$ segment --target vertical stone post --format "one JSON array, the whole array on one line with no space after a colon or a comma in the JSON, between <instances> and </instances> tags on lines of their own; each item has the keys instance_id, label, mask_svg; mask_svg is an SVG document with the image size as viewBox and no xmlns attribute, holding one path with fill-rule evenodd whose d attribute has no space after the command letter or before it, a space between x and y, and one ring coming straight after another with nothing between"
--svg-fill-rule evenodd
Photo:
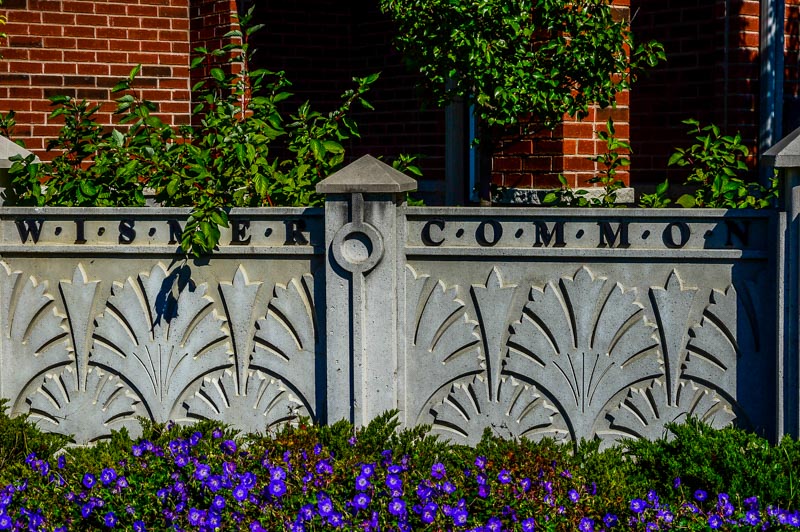
<instances>
[{"instance_id":1,"label":"vertical stone post","mask_svg":"<svg viewBox=\"0 0 800 532\"><path fill-rule=\"evenodd\" d=\"M778 254L776 278L778 282L777 335L776 343L777 357L776 363L777 375L776 387L778 411L777 425L779 434L789 434L795 437L800 436L800 167L800 127L763 154L762 164L782 170L784 182L780 230L777 239Z\"/></svg>"},{"instance_id":2,"label":"vertical stone post","mask_svg":"<svg viewBox=\"0 0 800 532\"><path fill-rule=\"evenodd\" d=\"M331 423L343 418L361 426L385 411L397 408L398 324L398 267L402 257L402 242L398 241L398 228L402 211L398 209L407 191L416 189L416 181L370 156L365 156L318 183L316 191L327 195L325 212L327 357L327 421Z\"/></svg>"}]
</instances>

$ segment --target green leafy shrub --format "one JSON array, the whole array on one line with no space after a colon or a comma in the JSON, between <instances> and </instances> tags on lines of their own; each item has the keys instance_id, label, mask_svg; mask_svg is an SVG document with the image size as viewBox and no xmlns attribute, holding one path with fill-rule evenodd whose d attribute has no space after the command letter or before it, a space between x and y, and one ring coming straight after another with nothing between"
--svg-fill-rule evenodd
<instances>
[{"instance_id":1,"label":"green leafy shrub","mask_svg":"<svg viewBox=\"0 0 800 532\"><path fill-rule=\"evenodd\" d=\"M800 492L798 482L800 473L800 444L787 436L775 446L755 434L732 427L716 430L701 422L691 418L682 424L672 424L667 427L674 437L653 442L641 440L627 442L627 450L635 459L636 467L629 478L633 484L639 486L647 485L661 492L673 486L675 478L681 478L681 489L691 493L698 489L752 495L779 505L795 508L800 507Z\"/></svg>"},{"instance_id":2,"label":"green leafy shrub","mask_svg":"<svg viewBox=\"0 0 800 532\"><path fill-rule=\"evenodd\" d=\"M684 184L695 186L695 193L682 195L676 202L685 207L740 208L764 208L772 206L779 193L777 177L772 179L769 187L742 179L739 175L748 169L744 161L750 153L738 133L734 136L722 135L720 129L715 125L701 126L697 120L690 119L682 121L693 128L688 132L697 141L688 148L678 148L670 158L668 164L687 168L690 172Z\"/></svg>"},{"instance_id":3,"label":"green leafy shrub","mask_svg":"<svg viewBox=\"0 0 800 532\"><path fill-rule=\"evenodd\" d=\"M68 443L72 442L71 438L57 434L41 432L36 425L28 421L28 415L22 415L10 417L7 412L7 400L0 398L0 485L10 482L21 472L24 459L32 453L46 460L52 459L55 454L63 449Z\"/></svg>"},{"instance_id":4,"label":"green leafy shrub","mask_svg":"<svg viewBox=\"0 0 800 532\"><path fill-rule=\"evenodd\" d=\"M426 426L401 431L393 411L359 429L341 421L329 426L312 426L304 419L269 436L253 434L244 436L207 420L190 426L143 422L142 437L132 441L124 430L90 448L69 448L55 460L28 453L21 459L9 484L0 483L0 530L78 530L114 528L130 530L355 530L548 530L552 531L635 530L781 530L800 527L797 494L769 488L781 476L797 471L798 443L787 439L776 446L734 427L718 431L696 421L671 426L675 439L652 442L633 442L603 450L598 441L582 442L577 449L551 441L505 440L487 431L475 447L452 445L428 435ZM783 497L780 507L768 496ZM764 487L762 496L751 496ZM760 483L747 484L760 476Z\"/></svg>"},{"instance_id":5,"label":"green leafy shrub","mask_svg":"<svg viewBox=\"0 0 800 532\"><path fill-rule=\"evenodd\" d=\"M284 73L249 69L253 52L247 38L262 27L249 25L252 10L242 21L243 31L235 30L226 35L234 41L218 50L197 49L199 56L192 61L192 68L205 68L209 76L192 88L196 104L193 125L175 128L166 124L155 114L157 105L142 98L135 84L139 66L127 78L114 87L120 128L104 128L93 119L99 107L64 95L50 99L56 107L50 118L63 117L65 122L58 137L47 148L58 152L52 162L33 166L33 157L16 161L9 172L13 179L8 202L20 205L108 206L139 206L145 204L144 188L151 188L162 206L191 207L191 213L182 234L181 248L196 255L210 253L219 242L220 228L227 226L227 210L233 206L247 207L275 205L310 206L321 204L322 199L315 191L315 184L342 165L346 153L342 142L358 136L357 126L350 115L354 105L372 108L363 97L379 74L354 79L355 87L343 94L340 106L326 114L315 111L307 101L288 114L281 105L291 94ZM419 173L410 156L397 159L402 170Z\"/></svg>"},{"instance_id":6,"label":"green leafy shrub","mask_svg":"<svg viewBox=\"0 0 800 532\"><path fill-rule=\"evenodd\" d=\"M501 136L512 134L511 125L525 133L558 125L566 115L585 118L591 105L614 106L617 93L628 89L642 70L665 60L664 47L656 42L635 43L628 22L617 16L610 0L559 0L510 2L506 0L380 0L380 8L393 19L398 31L395 44L410 64L422 74L427 92L435 104L440 106L456 101L466 101L479 121L479 146L485 158L481 171L482 194L489 194L489 169L487 163Z\"/></svg>"}]
</instances>

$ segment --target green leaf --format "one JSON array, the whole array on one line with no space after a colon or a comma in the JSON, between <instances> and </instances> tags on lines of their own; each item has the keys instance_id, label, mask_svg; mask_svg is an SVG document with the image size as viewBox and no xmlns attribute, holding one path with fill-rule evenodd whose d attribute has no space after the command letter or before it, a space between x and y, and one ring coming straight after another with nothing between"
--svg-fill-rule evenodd
<instances>
[{"instance_id":1,"label":"green leaf","mask_svg":"<svg viewBox=\"0 0 800 532\"><path fill-rule=\"evenodd\" d=\"M324 158L326 151L325 147L323 143L316 139L310 139L310 146L313 154L316 160L321 160Z\"/></svg>"},{"instance_id":2,"label":"green leaf","mask_svg":"<svg viewBox=\"0 0 800 532\"><path fill-rule=\"evenodd\" d=\"M221 69L217 67L211 69L210 74L212 78L219 82L223 82L224 81L226 76L224 71Z\"/></svg>"},{"instance_id":3,"label":"green leaf","mask_svg":"<svg viewBox=\"0 0 800 532\"><path fill-rule=\"evenodd\" d=\"M168 182L166 189L167 194L169 197L173 197L177 194L180 183L180 179L173 179Z\"/></svg>"},{"instance_id":4,"label":"green leaf","mask_svg":"<svg viewBox=\"0 0 800 532\"><path fill-rule=\"evenodd\" d=\"M680 152L674 152L670 157L668 162L668 166L672 166L683 160L684 156L684 154Z\"/></svg>"},{"instance_id":5,"label":"green leaf","mask_svg":"<svg viewBox=\"0 0 800 532\"><path fill-rule=\"evenodd\" d=\"M118 130L114 129L111 134L111 137L114 145L118 147L122 147L124 145L125 139L124 135Z\"/></svg>"},{"instance_id":6,"label":"green leaf","mask_svg":"<svg viewBox=\"0 0 800 532\"><path fill-rule=\"evenodd\" d=\"M696 202L694 197L688 194L685 194L678 198L679 199L675 202L685 208L692 208L696 206Z\"/></svg>"},{"instance_id":7,"label":"green leaf","mask_svg":"<svg viewBox=\"0 0 800 532\"><path fill-rule=\"evenodd\" d=\"M80 192L87 196L92 197L97 195L98 189L94 184L88 181L84 180L80 182Z\"/></svg>"}]
</instances>

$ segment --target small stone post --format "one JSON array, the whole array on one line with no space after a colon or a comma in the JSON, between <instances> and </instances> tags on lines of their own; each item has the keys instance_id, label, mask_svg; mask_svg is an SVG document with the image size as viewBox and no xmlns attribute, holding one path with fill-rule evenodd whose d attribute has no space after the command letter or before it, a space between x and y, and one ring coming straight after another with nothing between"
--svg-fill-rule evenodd
<instances>
[{"instance_id":1,"label":"small stone post","mask_svg":"<svg viewBox=\"0 0 800 532\"><path fill-rule=\"evenodd\" d=\"M398 240L399 206L404 202L406 191L416 190L416 181L371 156L365 156L318 183L316 191L327 195L325 213L326 268L326 290L327 422L347 419L360 427L385 411L397 408L398 326L398 262L401 256L403 242Z\"/></svg>"},{"instance_id":2,"label":"small stone post","mask_svg":"<svg viewBox=\"0 0 800 532\"><path fill-rule=\"evenodd\" d=\"M778 248L777 273L778 284L777 335L776 385L778 413L777 426L779 434L789 434L795 437L800 436L800 168L800 127L763 154L761 163L783 171L784 184L782 202L785 213L781 213L781 230L776 244Z\"/></svg>"}]
</instances>

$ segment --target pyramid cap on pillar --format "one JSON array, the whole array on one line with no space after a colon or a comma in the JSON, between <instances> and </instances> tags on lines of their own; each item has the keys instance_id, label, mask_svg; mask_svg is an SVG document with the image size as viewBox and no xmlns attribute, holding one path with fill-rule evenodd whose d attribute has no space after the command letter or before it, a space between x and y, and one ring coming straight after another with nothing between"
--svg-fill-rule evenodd
<instances>
[{"instance_id":1,"label":"pyramid cap on pillar","mask_svg":"<svg viewBox=\"0 0 800 532\"><path fill-rule=\"evenodd\" d=\"M375 193L401 193L416 190L417 182L412 178L408 176L370 155L365 155L347 166L329 176L316 185L316 192L326 194Z\"/></svg>"},{"instance_id":2,"label":"pyramid cap on pillar","mask_svg":"<svg viewBox=\"0 0 800 532\"><path fill-rule=\"evenodd\" d=\"M21 156L23 159L28 157L32 152L18 145L9 139L3 136L0 136L0 168L9 168L12 166L13 162L9 160L12 156L17 155ZM38 157L36 157L33 162L38 164L40 161Z\"/></svg>"},{"instance_id":3,"label":"pyramid cap on pillar","mask_svg":"<svg viewBox=\"0 0 800 532\"><path fill-rule=\"evenodd\" d=\"M762 159L763 163L775 168L790 168L795 167L800 168L800 128L797 128L768 150L763 154Z\"/></svg>"}]
</instances>

